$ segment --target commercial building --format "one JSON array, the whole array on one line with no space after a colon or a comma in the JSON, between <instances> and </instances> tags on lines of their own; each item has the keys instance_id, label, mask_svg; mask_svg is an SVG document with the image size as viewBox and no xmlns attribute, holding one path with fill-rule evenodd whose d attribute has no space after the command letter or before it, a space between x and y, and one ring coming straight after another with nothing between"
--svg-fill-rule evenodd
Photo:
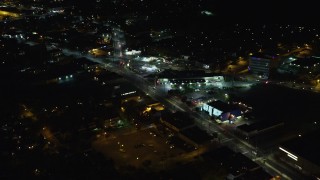
<instances>
[{"instance_id":1,"label":"commercial building","mask_svg":"<svg viewBox=\"0 0 320 180\"><path fill-rule=\"evenodd\" d=\"M209 143L218 135L212 136L210 135L206 132L202 130L199 127L195 126L194 126L187 129L185 129L179 134L178 135L181 139L190 144L196 147L198 147L205 144Z\"/></svg>"},{"instance_id":2,"label":"commercial building","mask_svg":"<svg viewBox=\"0 0 320 180\"><path fill-rule=\"evenodd\" d=\"M231 122L235 121L237 118L241 116L241 112L239 108L235 105L226 103L219 100L208 103L204 103L201 108L201 109L199 110L208 112L210 116L215 117L219 120L224 121L228 120Z\"/></svg>"},{"instance_id":3,"label":"commercial building","mask_svg":"<svg viewBox=\"0 0 320 180\"><path fill-rule=\"evenodd\" d=\"M301 135L297 135L298 137L283 144L278 147L278 154L280 159L295 168L301 172L310 176L314 178L315 179L320 179L320 148L317 143L318 143L318 138L320 134L320 133L319 129L318 131L310 133L311 134Z\"/></svg>"},{"instance_id":4,"label":"commercial building","mask_svg":"<svg viewBox=\"0 0 320 180\"><path fill-rule=\"evenodd\" d=\"M192 83L190 84L203 83L207 84L210 83L220 83L225 81L225 77L223 75L219 74L209 73L205 73L205 71L197 70L180 71L168 70L164 70L164 71L160 73L157 77L158 80L160 84L187 84Z\"/></svg>"},{"instance_id":5,"label":"commercial building","mask_svg":"<svg viewBox=\"0 0 320 180\"><path fill-rule=\"evenodd\" d=\"M230 148L224 146L202 154L202 158L207 162L211 162L209 163L213 165L219 166L225 169L226 173L224 174L226 175L225 179L228 180L240 180L251 179L268 180L272 179L272 176L271 176L267 173L256 163L247 157L242 154L241 153L232 151Z\"/></svg>"},{"instance_id":6,"label":"commercial building","mask_svg":"<svg viewBox=\"0 0 320 180\"><path fill-rule=\"evenodd\" d=\"M269 121L261 121L263 122L259 122L251 124L244 124L237 127L238 132L244 136L247 137L249 137L267 132L282 126L285 124L283 122Z\"/></svg>"},{"instance_id":7,"label":"commercial building","mask_svg":"<svg viewBox=\"0 0 320 180\"><path fill-rule=\"evenodd\" d=\"M268 77L270 72L272 58L273 59L275 58L272 56L270 56L260 53L253 55L250 57L249 66L248 68L250 73L251 71L253 74L260 75L264 77Z\"/></svg>"},{"instance_id":8,"label":"commercial building","mask_svg":"<svg viewBox=\"0 0 320 180\"><path fill-rule=\"evenodd\" d=\"M160 121L161 122L169 128L175 131L178 137L182 140L188 144L193 146L196 147L210 143L217 135L212 136L208 134L204 131L199 128L199 127L195 126L194 121L193 119L189 117L187 113L181 112L172 113L165 111L163 111Z\"/></svg>"},{"instance_id":9,"label":"commercial building","mask_svg":"<svg viewBox=\"0 0 320 180\"><path fill-rule=\"evenodd\" d=\"M161 116L160 121L161 122L171 129L177 132L179 132L183 130L191 127L194 126L194 120L188 116L188 114L181 112L169 113L171 112L163 112Z\"/></svg>"}]
</instances>

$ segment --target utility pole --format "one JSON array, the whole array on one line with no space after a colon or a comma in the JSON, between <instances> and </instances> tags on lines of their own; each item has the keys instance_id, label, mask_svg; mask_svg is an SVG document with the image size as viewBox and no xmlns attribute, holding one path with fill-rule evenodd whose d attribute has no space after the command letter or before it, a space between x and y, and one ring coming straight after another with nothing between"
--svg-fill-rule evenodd
<instances>
[{"instance_id":1,"label":"utility pole","mask_svg":"<svg viewBox=\"0 0 320 180\"><path fill-rule=\"evenodd\" d=\"M156 88L157 84L158 76L155 76L154 83L154 88Z\"/></svg>"},{"instance_id":2,"label":"utility pole","mask_svg":"<svg viewBox=\"0 0 320 180\"><path fill-rule=\"evenodd\" d=\"M234 88L234 84L235 76L235 72L232 72L232 91Z\"/></svg>"}]
</instances>

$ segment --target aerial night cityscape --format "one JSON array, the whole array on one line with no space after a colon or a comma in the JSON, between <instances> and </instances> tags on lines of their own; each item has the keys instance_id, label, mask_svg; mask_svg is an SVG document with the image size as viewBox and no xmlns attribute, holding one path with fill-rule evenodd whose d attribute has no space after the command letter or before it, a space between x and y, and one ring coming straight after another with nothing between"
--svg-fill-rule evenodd
<instances>
[{"instance_id":1,"label":"aerial night cityscape","mask_svg":"<svg viewBox=\"0 0 320 180\"><path fill-rule=\"evenodd\" d=\"M227 180L320 180L320 118L316 116L320 109L320 26L316 5L301 1L281 3L265 0L253 2L245 2L225 0L32 0L0 0L0 73L1 84L0 97L0 179L129 179L167 180L186 179Z\"/></svg>"}]
</instances>

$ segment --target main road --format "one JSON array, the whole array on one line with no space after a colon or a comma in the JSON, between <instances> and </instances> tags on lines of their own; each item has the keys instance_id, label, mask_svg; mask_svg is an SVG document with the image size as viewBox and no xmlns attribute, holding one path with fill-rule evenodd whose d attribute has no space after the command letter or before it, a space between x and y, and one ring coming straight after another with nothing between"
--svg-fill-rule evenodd
<instances>
[{"instance_id":1,"label":"main road","mask_svg":"<svg viewBox=\"0 0 320 180\"><path fill-rule=\"evenodd\" d=\"M255 147L250 144L242 139L238 137L231 132L227 131L220 126L214 123L206 116L204 116L200 113L195 112L188 106L184 103L179 100L172 98L168 98L166 92L164 92L162 88L155 88L154 83L147 80L141 76L131 71L124 66L119 66L117 63L95 58L95 62L102 64L107 70L112 71L121 75L128 80L138 88L146 94L165 105L168 110L175 111L179 110L188 113L195 121L197 125L201 128L205 130L209 133L219 133L219 138L229 140L223 144L233 149L240 152L257 163L273 176L280 176L285 179L304 179L304 177L290 168L274 159L272 154L267 154L260 158L258 153L263 151ZM124 44L124 41L119 43ZM89 59L93 60L92 58Z\"/></svg>"},{"instance_id":2,"label":"main road","mask_svg":"<svg viewBox=\"0 0 320 180\"><path fill-rule=\"evenodd\" d=\"M147 80L141 76L131 71L124 66L120 66L118 62L113 61L122 57L117 58L113 57L109 57L105 58L101 57L95 57L88 54L84 54L79 51L71 50L64 48L61 49L65 55L72 55L78 57L84 57L93 62L100 64L104 68L109 71L114 72L121 75L143 92L161 103L166 106L166 108L172 111L182 111L188 113L190 117L194 118L197 125L201 128L205 130L209 133L219 133L219 138L226 141L221 143L237 151L242 153L257 163L273 176L280 176L286 179L293 179L292 176L296 179L304 179L297 172L293 171L275 160L271 156L267 155L263 157L256 156L256 152L260 150L240 138L239 138L232 133L227 131L220 126L212 122L208 117L194 111L188 106L184 103L179 100L167 97L166 92L163 91L163 89L154 87L154 83ZM119 43L124 44L123 41Z\"/></svg>"},{"instance_id":3,"label":"main road","mask_svg":"<svg viewBox=\"0 0 320 180\"><path fill-rule=\"evenodd\" d=\"M94 62L98 63L107 70L118 74L122 76L146 94L165 105L168 110L175 111L182 111L188 113L190 117L194 118L197 125L201 128L205 130L209 133L219 133L219 138L227 141L221 143L243 154L257 163L273 176L280 176L286 179L291 179L299 177L302 179L301 175L283 165L275 160L271 155L267 155L260 157L256 153L261 151L256 147L252 146L252 145L224 129L220 126L210 121L208 117L194 111L188 106L184 103L179 100L171 98L167 98L167 96L165 92L159 88L154 87L154 83L147 80L141 76L133 72L125 67L121 66L117 63L111 61L115 58L105 58L93 57L89 55L81 55L81 53L74 51L70 51L64 50L65 53L71 55L83 56Z\"/></svg>"},{"instance_id":4,"label":"main road","mask_svg":"<svg viewBox=\"0 0 320 180\"><path fill-rule=\"evenodd\" d=\"M101 57L94 57L87 54L85 55L77 51L71 51L67 49L63 49L63 53L67 55L72 55L80 57L84 57L90 60L99 64L104 68L109 71L114 72L122 76L146 94L165 105L168 110L175 111L182 111L188 113L190 117L194 118L197 125L201 128L205 130L209 133L218 133L221 140L222 138L222 143L231 148L243 154L257 163L262 167L269 173L274 176L280 176L285 179L304 179L301 175L287 167L273 158L272 154L264 155L263 157L259 157L259 153L257 156L257 152L262 152L258 148L253 146L247 142L228 131L224 129L220 126L212 122L208 117L194 111L188 106L184 103L179 100L172 98L168 98L165 92L160 88L155 88L154 83L147 80L141 76L133 72L124 66L120 66L118 62L113 60L121 58L127 59L123 57L116 58L112 57L105 58ZM124 42L119 42L122 44Z\"/></svg>"}]
</instances>

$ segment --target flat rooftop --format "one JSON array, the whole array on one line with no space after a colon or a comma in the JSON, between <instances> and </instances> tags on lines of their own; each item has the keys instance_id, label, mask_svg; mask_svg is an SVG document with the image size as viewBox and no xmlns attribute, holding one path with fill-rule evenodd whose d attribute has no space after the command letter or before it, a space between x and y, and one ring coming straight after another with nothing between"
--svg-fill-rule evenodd
<instances>
[{"instance_id":1,"label":"flat rooftop","mask_svg":"<svg viewBox=\"0 0 320 180\"><path fill-rule=\"evenodd\" d=\"M208 134L207 133L196 126L189 128L182 131L181 130L181 134L182 134L191 140L198 144L202 144L209 141L213 139L213 137Z\"/></svg>"},{"instance_id":2,"label":"flat rooftop","mask_svg":"<svg viewBox=\"0 0 320 180\"><path fill-rule=\"evenodd\" d=\"M247 125L249 124L244 124L237 127L238 129L248 133L252 132L256 130L256 131L260 131L270 127L282 124L282 122L270 121L262 121L255 123L251 124Z\"/></svg>"},{"instance_id":3,"label":"flat rooftop","mask_svg":"<svg viewBox=\"0 0 320 180\"><path fill-rule=\"evenodd\" d=\"M218 101L214 101L207 104L215 108L224 112L232 111L233 110L238 109L238 107L234 105L223 102L219 100Z\"/></svg>"},{"instance_id":4,"label":"flat rooftop","mask_svg":"<svg viewBox=\"0 0 320 180\"><path fill-rule=\"evenodd\" d=\"M259 53L255 53L250 57L254 58L265 59L273 59L277 56L269 54L265 53L263 53L257 52Z\"/></svg>"},{"instance_id":5,"label":"flat rooftop","mask_svg":"<svg viewBox=\"0 0 320 180\"><path fill-rule=\"evenodd\" d=\"M206 71L200 70L187 70L183 71L169 70L164 70L164 71L159 74L158 73L158 78L178 79L186 79L190 78L191 79L198 78L200 79L204 77L221 76L221 74L209 73L204 72Z\"/></svg>"},{"instance_id":6,"label":"flat rooftop","mask_svg":"<svg viewBox=\"0 0 320 180\"><path fill-rule=\"evenodd\" d=\"M289 151L295 155L297 155L319 166L320 166L320 146L318 146L318 143L320 135L320 130L317 130L317 131L306 134L291 140L281 145L283 148Z\"/></svg>"},{"instance_id":7,"label":"flat rooftop","mask_svg":"<svg viewBox=\"0 0 320 180\"><path fill-rule=\"evenodd\" d=\"M193 119L188 116L188 114L181 112L169 113L171 112L164 112L162 115L162 119L172 125L179 129L182 129L189 126L193 125L194 123Z\"/></svg>"}]
</instances>

